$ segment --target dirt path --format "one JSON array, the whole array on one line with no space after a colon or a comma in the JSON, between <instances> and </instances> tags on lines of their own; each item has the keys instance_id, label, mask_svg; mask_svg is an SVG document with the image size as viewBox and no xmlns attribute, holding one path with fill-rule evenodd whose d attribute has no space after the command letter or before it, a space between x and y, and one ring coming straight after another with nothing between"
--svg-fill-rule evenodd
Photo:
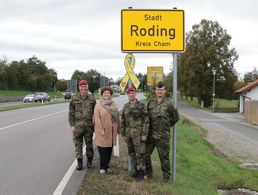
<instances>
[{"instance_id":1,"label":"dirt path","mask_svg":"<svg viewBox=\"0 0 258 195\"><path fill-rule=\"evenodd\" d=\"M258 146L247 141L242 138L235 135L224 129L220 126L217 126L213 124L207 123L201 123L193 118L183 113L179 113L185 118L191 121L201 127L207 130L207 141L213 145L218 154L238 162L241 163L258 163ZM237 118L228 118L229 115L224 114L220 113L222 114L215 114L225 119L226 118L231 121L233 121ZM242 119L238 119L236 120L240 120Z\"/></svg>"},{"instance_id":2,"label":"dirt path","mask_svg":"<svg viewBox=\"0 0 258 195\"><path fill-rule=\"evenodd\" d=\"M207 128L207 139L210 143L214 145L217 150L225 156L240 163L247 163L245 162L257 163L258 161L258 148L257 146L242 139L236 136L231 134L228 132L221 129L209 128Z\"/></svg>"}]
</instances>

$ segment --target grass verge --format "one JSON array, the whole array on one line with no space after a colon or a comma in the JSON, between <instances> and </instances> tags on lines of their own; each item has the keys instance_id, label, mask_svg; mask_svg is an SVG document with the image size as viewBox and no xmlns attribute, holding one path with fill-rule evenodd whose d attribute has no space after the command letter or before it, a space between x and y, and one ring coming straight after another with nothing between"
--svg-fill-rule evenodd
<instances>
[{"instance_id":1,"label":"grass verge","mask_svg":"<svg viewBox=\"0 0 258 195\"><path fill-rule=\"evenodd\" d=\"M0 107L0 111L5 111L18 109L31 107L42 106L56 104L63 103L67 103L70 101L66 100L62 100L60 101L56 101L44 102L43 104L39 102L37 103L28 103L13 105L6 106L2 106Z\"/></svg>"},{"instance_id":2,"label":"grass verge","mask_svg":"<svg viewBox=\"0 0 258 195\"><path fill-rule=\"evenodd\" d=\"M215 112L216 110L222 112L224 111L227 112L238 112L238 108L239 100L233 100L219 99L215 99ZM184 98L186 97L180 97L180 99L187 101L191 106L195 108L202 109L209 111L213 110L212 109L212 104L210 107L206 108L201 108L201 106L198 102L198 99L195 97L194 96L192 101L190 98L186 99Z\"/></svg>"},{"instance_id":3,"label":"grass verge","mask_svg":"<svg viewBox=\"0 0 258 195\"><path fill-rule=\"evenodd\" d=\"M47 105L57 104L62 103L67 103L71 101L69 100L52 100L49 102L44 102L43 104L39 102L37 103L27 103L14 105L4 106L0 106L0 111L5 111L18 109L30 107L42 106ZM97 99L99 99L99 95L98 94L94 94L94 97Z\"/></svg>"},{"instance_id":4,"label":"grass verge","mask_svg":"<svg viewBox=\"0 0 258 195\"><path fill-rule=\"evenodd\" d=\"M181 120L177 126L177 154L176 181L174 184L171 180L169 184L162 184L162 175L158 155L155 150L152 156L154 172L154 178L138 183L128 176L127 167L127 150L123 140L120 137L120 144L121 156L118 158L113 157L111 163L111 167L114 171L113 174L100 175L99 172L98 166L91 172L86 173L86 175L81 187L79 194L83 195L98 194L165 194L186 195L193 194L200 195L204 194L215 195L218 189L249 188L247 189L258 191L258 172L254 170L248 170L240 168L238 164L227 158L220 156L218 152L214 150L213 146L205 140L206 131L187 121ZM95 164L99 165L98 158L95 158Z\"/></svg>"},{"instance_id":5,"label":"grass verge","mask_svg":"<svg viewBox=\"0 0 258 195\"><path fill-rule=\"evenodd\" d=\"M24 96L24 97L29 94L33 94L37 92L26 91L22 91L10 90L0 90L0 97L3 96ZM55 97L58 98L64 98L64 97L63 93L59 92L48 92L48 93L53 100Z\"/></svg>"}]
</instances>

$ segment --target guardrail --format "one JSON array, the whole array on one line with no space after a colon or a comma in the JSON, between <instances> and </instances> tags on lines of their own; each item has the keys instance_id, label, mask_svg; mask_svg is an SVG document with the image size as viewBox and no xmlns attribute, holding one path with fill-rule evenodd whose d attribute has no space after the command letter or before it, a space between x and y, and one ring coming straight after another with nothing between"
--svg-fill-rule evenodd
<instances>
[{"instance_id":1,"label":"guardrail","mask_svg":"<svg viewBox=\"0 0 258 195\"><path fill-rule=\"evenodd\" d=\"M22 101L24 97L25 96L0 96L0 102L7 102Z\"/></svg>"}]
</instances>

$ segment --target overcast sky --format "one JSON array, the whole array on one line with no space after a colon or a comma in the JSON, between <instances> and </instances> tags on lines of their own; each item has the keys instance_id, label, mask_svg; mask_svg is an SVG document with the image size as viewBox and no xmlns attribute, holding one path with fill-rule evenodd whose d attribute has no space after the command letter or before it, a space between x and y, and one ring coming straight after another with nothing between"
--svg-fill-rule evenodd
<instances>
[{"instance_id":1,"label":"overcast sky","mask_svg":"<svg viewBox=\"0 0 258 195\"><path fill-rule=\"evenodd\" d=\"M254 67L258 67L257 57L258 53L258 0L252 0L153 0L54 0L0 0L0 59L6 58L9 61L27 59L35 55L41 60L46 62L48 68L52 68L57 71L59 79L70 79L74 71L77 69L85 72L90 69L95 69L102 74L115 79L125 75L124 61L125 53L121 53L120 16L121 9L125 9L131 6L137 9L171 9L175 7L185 10L185 26L186 32L190 31L192 26L200 23L201 19L206 19L216 21L223 27L232 38L230 48L235 48L239 55L239 59L235 64L235 68L241 76L245 73L253 70ZM169 72L169 67L172 61L172 54L135 54L136 60L134 71L143 73L147 73L147 66L163 66L165 74Z\"/></svg>"}]
</instances>

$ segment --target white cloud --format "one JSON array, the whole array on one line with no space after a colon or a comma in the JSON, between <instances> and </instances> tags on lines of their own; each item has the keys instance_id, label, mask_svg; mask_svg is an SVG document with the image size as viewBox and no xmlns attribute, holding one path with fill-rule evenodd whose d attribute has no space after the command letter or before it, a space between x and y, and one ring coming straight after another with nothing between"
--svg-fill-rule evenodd
<instances>
[{"instance_id":1,"label":"white cloud","mask_svg":"<svg viewBox=\"0 0 258 195\"><path fill-rule=\"evenodd\" d=\"M235 68L241 75L257 66L256 57L258 50L258 40L256 37L258 33L257 22L258 14L256 10L258 9L258 2L255 0L237 1L231 0L210 0L206 1L190 0L183 1L177 0L172 1L160 0L125 0L121 1L107 0L77 0L73 1L63 0L39 0L35 1L29 0L22 1L18 0L13 0L3 1L0 1L0 56L5 56L10 60L8 61L26 59L35 55L41 60L46 61L49 68L54 68L58 73L59 78L69 79L76 69L86 71L92 67L101 73L115 78L123 76L125 72L123 63L125 54L120 52L120 10L130 7L141 9L171 9L174 7L185 10L185 20L186 32L191 30L192 25L197 24L203 19L218 21L221 25L232 37L231 47L236 49L239 54L239 59L235 64ZM155 54L135 54L136 58L136 66L134 70L136 72L146 73L147 66L163 65L165 72L169 72L169 66L172 60L171 54Z\"/></svg>"}]
</instances>

